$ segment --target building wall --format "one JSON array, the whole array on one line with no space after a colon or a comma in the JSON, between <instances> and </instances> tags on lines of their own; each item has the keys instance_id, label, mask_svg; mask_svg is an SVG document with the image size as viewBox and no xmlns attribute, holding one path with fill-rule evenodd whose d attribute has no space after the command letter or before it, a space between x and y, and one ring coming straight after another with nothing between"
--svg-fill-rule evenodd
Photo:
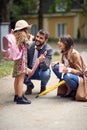
<instances>
[{"instance_id":1,"label":"building wall","mask_svg":"<svg viewBox=\"0 0 87 130\"><path fill-rule=\"evenodd\" d=\"M79 25L81 36L82 39L87 38L87 34L85 34L85 26L87 23L87 16L83 15L85 16L81 15L78 17L80 17L79 21Z\"/></svg>"},{"instance_id":2,"label":"building wall","mask_svg":"<svg viewBox=\"0 0 87 130\"><path fill-rule=\"evenodd\" d=\"M74 37L74 16L49 16L51 17L47 18L48 24L48 30L50 33L50 37L55 38L57 38L58 37L57 32L57 25L61 23L64 23L65 25L65 33L68 33L73 36L71 37ZM45 25L44 24L44 26L45 26Z\"/></svg>"},{"instance_id":3,"label":"building wall","mask_svg":"<svg viewBox=\"0 0 87 130\"><path fill-rule=\"evenodd\" d=\"M82 39L86 38L85 37L85 29L84 24L87 24L87 17L84 16L77 13L71 13L63 15L56 14L44 15L43 22L43 28L47 29L49 31L50 37L51 38L56 38L58 37L57 32L57 25L61 23L64 23L65 25L65 33L70 34L73 38L77 39L78 35L78 29L80 30L80 34ZM32 16L28 18L27 19L30 24L33 24L37 26L38 28L38 22L37 15L33 15L35 16Z\"/></svg>"}]
</instances>

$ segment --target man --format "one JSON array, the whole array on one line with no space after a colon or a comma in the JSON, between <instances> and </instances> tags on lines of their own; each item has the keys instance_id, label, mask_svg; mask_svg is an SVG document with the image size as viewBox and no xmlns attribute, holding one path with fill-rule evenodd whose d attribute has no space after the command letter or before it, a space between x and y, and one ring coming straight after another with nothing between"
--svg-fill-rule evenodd
<instances>
[{"instance_id":1,"label":"man","mask_svg":"<svg viewBox=\"0 0 87 130\"><path fill-rule=\"evenodd\" d=\"M39 62L40 62L38 67L33 75L34 76L31 76L28 80L28 76L26 74L25 77L24 83L27 85L27 89L25 93L26 95L31 94L32 94L32 90L34 87L33 82L32 84L31 80L40 80L41 82L41 84L40 93L44 91L45 89L46 91L46 86L49 80L51 72L50 67L50 65L52 57L53 52L51 47L47 44L48 40L48 32L46 30L42 29L37 33L36 37L35 42L34 41L28 49L27 54L27 62L28 68L32 69L32 68L36 61L39 56ZM42 55L45 51L46 52L46 56Z\"/></svg>"}]
</instances>

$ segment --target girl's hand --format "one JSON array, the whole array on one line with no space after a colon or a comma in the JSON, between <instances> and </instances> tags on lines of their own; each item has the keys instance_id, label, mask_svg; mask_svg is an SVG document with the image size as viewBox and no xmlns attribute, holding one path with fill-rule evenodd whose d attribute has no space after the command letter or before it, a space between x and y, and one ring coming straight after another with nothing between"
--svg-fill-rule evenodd
<instances>
[{"instance_id":1,"label":"girl's hand","mask_svg":"<svg viewBox=\"0 0 87 130\"><path fill-rule=\"evenodd\" d=\"M31 77L33 73L31 69L27 68L27 73L29 77Z\"/></svg>"}]
</instances>

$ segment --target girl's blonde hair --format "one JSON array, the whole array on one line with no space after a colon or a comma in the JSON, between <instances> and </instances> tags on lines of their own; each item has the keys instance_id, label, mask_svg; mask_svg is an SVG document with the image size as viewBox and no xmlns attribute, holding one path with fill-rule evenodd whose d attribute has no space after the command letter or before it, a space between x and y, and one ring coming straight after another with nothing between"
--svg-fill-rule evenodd
<instances>
[{"instance_id":1,"label":"girl's blonde hair","mask_svg":"<svg viewBox=\"0 0 87 130\"><path fill-rule=\"evenodd\" d=\"M30 37L30 35L28 31L28 28L25 28L14 32L14 34L16 38L18 47L20 48L23 43L25 38L29 39Z\"/></svg>"}]
</instances>

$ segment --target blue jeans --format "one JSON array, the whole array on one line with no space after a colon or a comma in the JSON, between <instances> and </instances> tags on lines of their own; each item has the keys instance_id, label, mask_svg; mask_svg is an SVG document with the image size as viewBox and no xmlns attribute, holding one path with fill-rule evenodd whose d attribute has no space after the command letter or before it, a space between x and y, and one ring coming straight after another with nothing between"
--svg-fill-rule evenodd
<instances>
[{"instance_id":1,"label":"blue jeans","mask_svg":"<svg viewBox=\"0 0 87 130\"><path fill-rule=\"evenodd\" d=\"M79 84L79 76L76 75L71 73L67 73L63 75L63 80L64 78L65 82L71 86L72 90L77 90L77 88ZM62 75L63 74L59 72L59 64L56 64L53 69L53 71L57 77L61 80Z\"/></svg>"},{"instance_id":2,"label":"blue jeans","mask_svg":"<svg viewBox=\"0 0 87 130\"><path fill-rule=\"evenodd\" d=\"M30 86L32 84L31 80L41 80L41 86L46 86L48 82L48 81L50 78L51 73L50 69L48 69L45 71L44 71L41 69L37 69L34 74L34 75L29 78L31 79L28 79L28 75L25 75L24 83L28 86Z\"/></svg>"}]
</instances>

